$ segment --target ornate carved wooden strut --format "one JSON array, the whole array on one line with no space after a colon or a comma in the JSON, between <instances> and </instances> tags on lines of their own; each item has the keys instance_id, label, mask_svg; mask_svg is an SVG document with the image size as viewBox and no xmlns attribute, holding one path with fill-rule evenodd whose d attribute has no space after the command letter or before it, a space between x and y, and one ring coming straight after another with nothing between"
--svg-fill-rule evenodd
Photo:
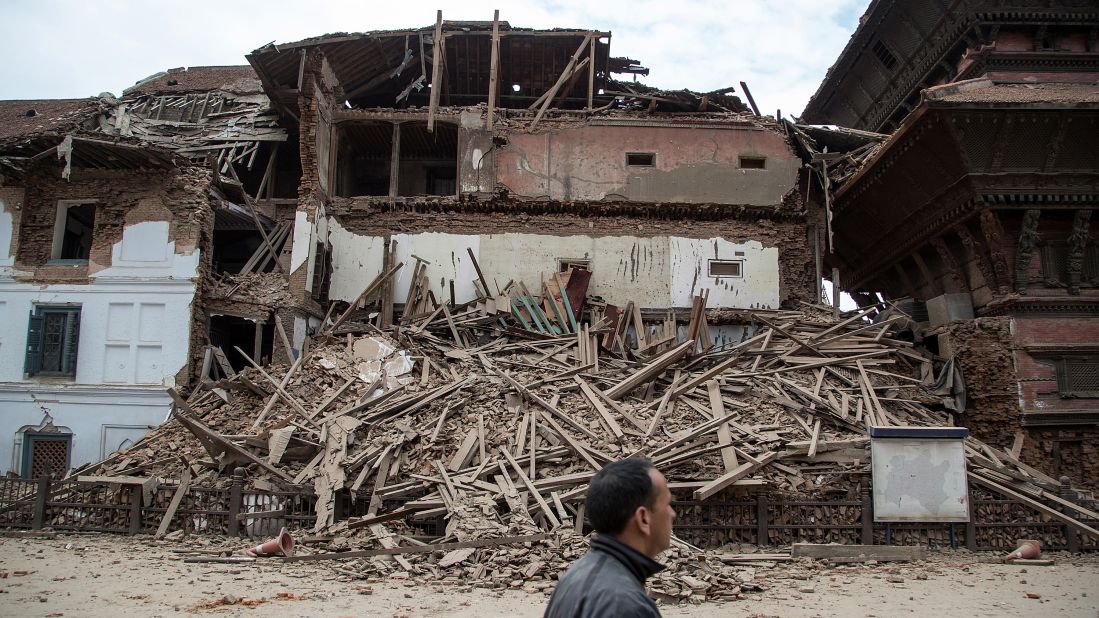
<instances>
[{"instance_id":1,"label":"ornate carved wooden strut","mask_svg":"<svg viewBox=\"0 0 1099 618\"><path fill-rule=\"evenodd\" d=\"M943 268L944 273L948 278L953 289L946 291L953 292L960 292L967 291L968 289L962 268L944 240L939 236L930 242L938 255Z\"/></svg>"},{"instance_id":2,"label":"ornate carved wooden strut","mask_svg":"<svg viewBox=\"0 0 1099 618\"><path fill-rule=\"evenodd\" d=\"M981 275L985 285L991 290L995 290L997 286L991 262L987 254L982 248L977 245L977 242L964 223L955 228L955 232L959 238L966 255L966 261L971 261L975 263Z\"/></svg>"},{"instance_id":3,"label":"ornate carved wooden strut","mask_svg":"<svg viewBox=\"0 0 1099 618\"><path fill-rule=\"evenodd\" d=\"M1081 209L1076 211L1073 222L1073 228L1068 240L1069 250L1067 262L1068 284L1068 293L1075 295L1080 294L1080 285L1082 276L1083 264L1086 248L1090 240L1090 227L1091 209Z\"/></svg>"},{"instance_id":4,"label":"ornate carved wooden strut","mask_svg":"<svg viewBox=\"0 0 1099 618\"><path fill-rule=\"evenodd\" d=\"M1029 270L1035 245L1039 239L1038 226L1041 211L1037 209L1027 209L1024 214L1016 250L1015 273L1014 283L1016 292L1020 294L1026 294L1026 290L1029 280Z\"/></svg>"},{"instance_id":5,"label":"ornate carved wooden strut","mask_svg":"<svg viewBox=\"0 0 1099 618\"><path fill-rule=\"evenodd\" d=\"M1005 294L1009 291L1010 279L1008 261L1003 249L1005 245L1003 228L994 212L989 209L985 208L980 211L979 218L980 225L985 244L988 249L994 275L995 285L999 294Z\"/></svg>"}]
</instances>

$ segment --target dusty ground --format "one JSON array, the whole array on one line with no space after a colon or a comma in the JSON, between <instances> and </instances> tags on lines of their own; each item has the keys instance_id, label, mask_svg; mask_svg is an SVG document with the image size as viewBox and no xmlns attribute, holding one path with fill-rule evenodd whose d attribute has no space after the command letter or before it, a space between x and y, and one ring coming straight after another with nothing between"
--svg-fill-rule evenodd
<instances>
[{"instance_id":1,"label":"dusty ground","mask_svg":"<svg viewBox=\"0 0 1099 618\"><path fill-rule=\"evenodd\" d=\"M187 544L115 536L59 535L53 538L0 538L0 616L170 616L184 613L241 616L541 616L548 596L515 590L488 590L467 586L430 584L396 580L351 580L321 563L284 564L268 559L250 565L184 564L179 553ZM869 616L892 617L908 615L974 618L984 616L1099 616L1099 556L1049 555L1058 562L1054 567L1023 567L992 563L993 554L939 553L927 561L909 564L832 566L807 561L773 569L757 568L756 579L767 586L766 592L746 594L743 601L662 606L664 616Z\"/></svg>"}]
</instances>

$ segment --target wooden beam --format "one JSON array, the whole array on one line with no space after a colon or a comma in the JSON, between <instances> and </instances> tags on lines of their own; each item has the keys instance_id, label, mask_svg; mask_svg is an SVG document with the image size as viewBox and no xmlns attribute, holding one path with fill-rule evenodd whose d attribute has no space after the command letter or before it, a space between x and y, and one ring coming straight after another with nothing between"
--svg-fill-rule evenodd
<instances>
[{"instance_id":1,"label":"wooden beam","mask_svg":"<svg viewBox=\"0 0 1099 618\"><path fill-rule=\"evenodd\" d=\"M451 543L418 545L399 547L320 554L297 555L283 558L283 562L332 560L417 553L427 553L459 549L494 546L498 545L539 541L551 536L545 533L531 535L482 539Z\"/></svg>"},{"instance_id":2,"label":"wooden beam","mask_svg":"<svg viewBox=\"0 0 1099 618\"><path fill-rule=\"evenodd\" d=\"M874 545L811 544L807 543L794 543L791 548L791 557L796 558L806 557L820 560L825 559L843 562L862 562L873 560L881 562L886 561L911 561L922 560L926 558L926 548L919 546Z\"/></svg>"},{"instance_id":3,"label":"wooden beam","mask_svg":"<svg viewBox=\"0 0 1099 618\"><path fill-rule=\"evenodd\" d=\"M580 45L553 86L543 95L544 99L541 98L532 105L532 108L541 101L541 107L533 120L528 130L533 131L551 104L558 90L571 75L576 67L579 58L587 46L588 46L588 36Z\"/></svg>"},{"instance_id":4,"label":"wooden beam","mask_svg":"<svg viewBox=\"0 0 1099 618\"><path fill-rule=\"evenodd\" d=\"M1073 528L1078 531L1091 536L1099 540L1099 531L1079 521L1025 495L1015 490L980 476L971 471L966 472L970 478L980 484L1001 494L1019 501L1036 510Z\"/></svg>"},{"instance_id":5,"label":"wooden beam","mask_svg":"<svg viewBox=\"0 0 1099 618\"><path fill-rule=\"evenodd\" d=\"M442 10L437 10L437 19L433 41L433 63L432 76L430 85L431 89L427 127L428 132L434 132L435 117L438 107L441 89L440 78L443 59L443 48L444 44L442 30Z\"/></svg>"},{"instance_id":6,"label":"wooden beam","mask_svg":"<svg viewBox=\"0 0 1099 618\"><path fill-rule=\"evenodd\" d=\"M777 453L772 451L762 455L754 462L749 462L742 464L736 468L694 492L694 496L696 500L706 500L727 487L746 476L754 472L772 461L777 457Z\"/></svg>"},{"instance_id":7,"label":"wooden beam","mask_svg":"<svg viewBox=\"0 0 1099 618\"><path fill-rule=\"evenodd\" d=\"M593 96L596 55L596 36L589 37L590 44L589 53L588 74L587 101L586 110L591 111L593 107Z\"/></svg>"},{"instance_id":8,"label":"wooden beam","mask_svg":"<svg viewBox=\"0 0 1099 618\"><path fill-rule=\"evenodd\" d=\"M499 30L499 10L495 10L493 20L490 65L490 78L487 109L486 124L486 129L491 132L493 128L495 105L498 90L499 50L500 35ZM489 293L487 289L485 293Z\"/></svg>"},{"instance_id":9,"label":"wooden beam","mask_svg":"<svg viewBox=\"0 0 1099 618\"><path fill-rule=\"evenodd\" d=\"M400 148L401 144L401 122L393 122L389 184L389 197L395 197L398 195L399 173Z\"/></svg>"}]
</instances>

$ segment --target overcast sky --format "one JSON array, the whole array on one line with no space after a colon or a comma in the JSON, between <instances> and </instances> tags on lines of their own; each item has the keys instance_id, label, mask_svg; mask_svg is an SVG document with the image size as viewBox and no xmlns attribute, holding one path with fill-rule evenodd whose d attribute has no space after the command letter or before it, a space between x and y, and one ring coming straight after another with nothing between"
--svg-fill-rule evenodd
<instances>
[{"instance_id":1,"label":"overcast sky","mask_svg":"<svg viewBox=\"0 0 1099 618\"><path fill-rule=\"evenodd\" d=\"M652 70L642 82L662 88L710 91L747 82L763 113L799 114L855 28L869 0L643 0L619 1L580 0L497 2L466 0L459 2L411 0L338 2L321 0L288 1L200 0L166 3L155 0L0 0L0 99L79 98L108 91L117 95L140 79L171 67L246 64L245 54L269 42L291 42L331 32L358 32L434 25L436 8L450 20L491 20L495 8L514 26L540 28L566 27L612 31L611 55L634 58Z\"/></svg>"}]
</instances>

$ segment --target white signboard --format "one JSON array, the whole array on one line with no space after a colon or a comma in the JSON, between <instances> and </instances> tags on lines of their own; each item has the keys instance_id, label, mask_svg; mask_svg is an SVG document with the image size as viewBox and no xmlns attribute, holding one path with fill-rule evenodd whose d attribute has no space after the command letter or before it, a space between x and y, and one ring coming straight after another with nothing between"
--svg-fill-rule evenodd
<instances>
[{"instance_id":1,"label":"white signboard","mask_svg":"<svg viewBox=\"0 0 1099 618\"><path fill-rule=\"evenodd\" d=\"M871 450L873 482L874 520L879 522L969 522L968 489L963 441L966 430L957 428L872 428ZM935 436L936 430L945 435Z\"/></svg>"}]
</instances>

